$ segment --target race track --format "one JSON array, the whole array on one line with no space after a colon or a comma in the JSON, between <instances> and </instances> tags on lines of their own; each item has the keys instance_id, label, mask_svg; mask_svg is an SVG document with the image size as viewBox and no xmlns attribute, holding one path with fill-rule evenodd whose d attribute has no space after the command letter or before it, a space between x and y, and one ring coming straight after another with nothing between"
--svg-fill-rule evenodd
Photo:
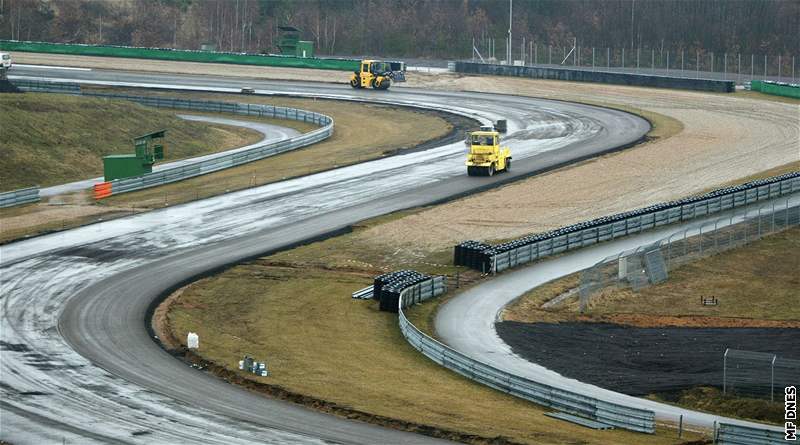
<instances>
[{"instance_id":1,"label":"race track","mask_svg":"<svg viewBox=\"0 0 800 445\"><path fill-rule=\"evenodd\" d=\"M475 359L512 373L543 383L607 401L655 411L658 421L677 423L681 415L685 424L703 429L712 429L714 422L721 422L754 426L762 426L755 423L700 412L619 393L584 382L569 378L515 354L496 332L495 323L499 321L503 308L528 291L545 283L590 267L602 259L632 249L647 245L688 228L688 236L696 234L705 222L714 228L714 221L736 214L735 222L740 222L745 211L757 214L758 207L767 207L773 202L784 204L788 199L790 206L800 204L800 195L795 194L769 201L764 201L733 211L723 212L679 225L667 226L631 236L580 249L509 271L466 290L443 305L436 314L435 323L436 331L440 339L449 346ZM580 356L575 356L573 366L583 366ZM728 222L720 222L719 227L723 227Z\"/></svg>"},{"instance_id":2,"label":"race track","mask_svg":"<svg viewBox=\"0 0 800 445\"><path fill-rule=\"evenodd\" d=\"M164 443L184 442L203 443L428 443L436 440L330 416L251 393L184 365L159 348L148 335L146 313L151 304L176 286L222 266L333 232L359 221L401 209L437 202L621 147L640 140L649 129L647 121L623 112L576 104L503 95L398 89L387 92L353 91L347 86L316 84L250 81L246 84L261 92L298 93L361 100L375 99L449 110L482 120L508 119L509 135L505 139L514 154L514 171L491 178L467 178L463 162L465 149L461 142L396 156L5 245L0 247L2 310L0 389L3 420L2 439L16 444L73 442ZM214 77L139 74L97 71L59 72L53 76L95 81L149 84L167 88L238 89L243 81ZM48 76L47 69L18 70L13 75Z\"/></svg>"}]
</instances>

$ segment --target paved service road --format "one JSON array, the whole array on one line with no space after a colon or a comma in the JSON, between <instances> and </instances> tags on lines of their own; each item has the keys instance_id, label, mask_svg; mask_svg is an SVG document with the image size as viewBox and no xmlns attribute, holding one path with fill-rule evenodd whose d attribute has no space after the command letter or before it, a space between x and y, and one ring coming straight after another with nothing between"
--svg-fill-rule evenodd
<instances>
[{"instance_id":1,"label":"paved service road","mask_svg":"<svg viewBox=\"0 0 800 445\"><path fill-rule=\"evenodd\" d=\"M680 415L684 415L684 423L710 429L714 422L734 423L753 426L757 424L694 411L618 393L563 376L514 354L510 347L496 334L495 323L499 320L504 307L531 289L558 278L588 268L607 257L657 241L690 226L697 229L688 236L696 234L703 223L710 221L713 229L713 221L731 215L727 212L697 221L693 221L681 226L671 226L577 250L504 273L493 279L472 287L446 303L440 308L435 320L436 331L442 341L451 347L475 359L535 381L609 401L655 411L658 420L677 422ZM792 206L800 202L800 195L792 195L789 199ZM765 206L773 201L768 201L751 205L750 210ZM781 203L787 201L785 197L774 200ZM740 215L745 209L736 209L735 214ZM576 366L580 366L580 361L576 359Z\"/></svg>"},{"instance_id":2,"label":"paved service road","mask_svg":"<svg viewBox=\"0 0 800 445\"><path fill-rule=\"evenodd\" d=\"M482 120L509 119L508 141L514 156L514 172L489 178L470 178L465 175L463 142L378 160L23 241L0 247L0 289L2 296L0 391L3 420L2 439L15 443L90 442L162 443L167 442L242 443L256 441L275 443L436 443L430 438L337 418L250 393L190 368L167 354L151 340L145 326L147 308L161 295L204 272L348 226L360 220L473 192L497 183L588 157L640 140L650 127L646 121L623 112L569 103L499 95L397 89L386 92L352 91L349 86L252 81L247 84L260 91L293 92L360 99L377 98L450 110ZM165 87L239 88L241 80L170 75L165 76L95 71L67 74L96 81L155 83Z\"/></svg>"}]
</instances>

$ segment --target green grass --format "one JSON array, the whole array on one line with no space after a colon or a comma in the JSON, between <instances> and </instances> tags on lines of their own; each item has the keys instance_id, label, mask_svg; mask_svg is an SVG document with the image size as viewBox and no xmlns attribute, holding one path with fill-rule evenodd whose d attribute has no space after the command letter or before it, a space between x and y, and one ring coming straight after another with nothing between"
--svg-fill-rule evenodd
<instances>
[{"instance_id":1,"label":"green grass","mask_svg":"<svg viewBox=\"0 0 800 445\"><path fill-rule=\"evenodd\" d=\"M260 140L261 134L252 130L222 125L186 121L175 116L174 112L147 107L125 101L52 94L26 93L0 95L0 126L3 130L0 142L0 190L10 190L33 185L48 186L103 175L102 157L111 154L133 153L131 138L161 129L167 129L165 141L167 161L200 155L241 146Z\"/></svg>"}]
</instances>

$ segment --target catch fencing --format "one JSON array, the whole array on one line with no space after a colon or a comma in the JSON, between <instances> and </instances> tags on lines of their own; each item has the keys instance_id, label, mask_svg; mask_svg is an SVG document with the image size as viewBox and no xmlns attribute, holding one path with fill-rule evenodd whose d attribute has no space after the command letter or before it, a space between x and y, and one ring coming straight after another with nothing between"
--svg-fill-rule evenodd
<instances>
[{"instance_id":1,"label":"catch fencing","mask_svg":"<svg viewBox=\"0 0 800 445\"><path fill-rule=\"evenodd\" d=\"M785 445L791 442L785 441L785 433L779 429L775 428L756 428L723 423L720 423L714 438L714 444L721 445Z\"/></svg>"},{"instance_id":2,"label":"catch fencing","mask_svg":"<svg viewBox=\"0 0 800 445\"><path fill-rule=\"evenodd\" d=\"M539 79L544 79L624 85L660 88L669 88L704 91L733 93L735 89L734 81L672 77L663 75L623 73L602 70L592 71L560 67L514 66L465 62L458 61L455 65L455 71L460 73L520 77Z\"/></svg>"},{"instance_id":3,"label":"catch fencing","mask_svg":"<svg viewBox=\"0 0 800 445\"><path fill-rule=\"evenodd\" d=\"M756 79L795 83L798 77L795 55L744 54L739 52L690 51L684 48L610 47L594 47L582 45L578 39L562 45L547 45L522 39L511 50L511 62L507 61L509 53L505 41L500 41L503 51L498 59L497 40L486 36L473 40L472 62L493 63L509 65L566 68L588 71L605 71L621 73L644 74L681 78L731 80L739 84Z\"/></svg>"},{"instance_id":4,"label":"catch fencing","mask_svg":"<svg viewBox=\"0 0 800 445\"><path fill-rule=\"evenodd\" d=\"M29 203L38 202L40 199L38 187L29 187L31 188L26 188L0 193L0 208L10 207Z\"/></svg>"},{"instance_id":5,"label":"catch fencing","mask_svg":"<svg viewBox=\"0 0 800 445\"><path fill-rule=\"evenodd\" d=\"M800 206L790 206L788 200L783 203L764 206L741 215L733 215L697 226L684 229L651 244L604 258L593 266L582 271L580 277L580 309L582 313L588 309L591 297L604 289L614 289L630 287L635 291L666 280L671 270L698 259L738 247L757 240L767 235L800 225Z\"/></svg>"},{"instance_id":6,"label":"catch fencing","mask_svg":"<svg viewBox=\"0 0 800 445\"><path fill-rule=\"evenodd\" d=\"M415 290L413 286L401 292L399 303L399 327L407 342L434 362L474 381L504 392L559 411L590 419L608 425L639 432L653 434L655 430L655 415L653 411L638 409L604 401L574 392L554 387L515 375L469 357L445 345L426 335L410 322L404 314L403 309L422 300L420 290ZM423 282L419 287L424 290L425 286Z\"/></svg>"},{"instance_id":7,"label":"catch fencing","mask_svg":"<svg viewBox=\"0 0 800 445\"><path fill-rule=\"evenodd\" d=\"M800 385L800 360L790 359L767 353L730 349L725 350L723 358L723 393L749 397L766 398L775 401L777 392L777 399L783 401L784 388Z\"/></svg>"},{"instance_id":8,"label":"catch fencing","mask_svg":"<svg viewBox=\"0 0 800 445\"><path fill-rule=\"evenodd\" d=\"M495 273L563 252L638 233L661 226L682 222L790 194L800 191L800 171L759 180L737 186L719 189L703 195L659 204L627 212L580 223L543 233L532 235L497 245L490 245L474 241L465 241L454 248L454 264L471 267L486 273Z\"/></svg>"},{"instance_id":9,"label":"catch fencing","mask_svg":"<svg viewBox=\"0 0 800 445\"><path fill-rule=\"evenodd\" d=\"M125 100L152 107L204 112L223 113L300 121L317 125L321 128L289 139L256 145L248 149L225 153L206 159L159 170L155 172L136 177L105 182L98 185L102 190L94 195L98 199L117 194L153 187L194 177L233 167L306 146L329 138L334 132L334 122L332 118L323 114L294 108L257 104L182 99L153 96L137 96L117 94L86 92L72 91L83 96L119 100ZM56 84L48 82L14 81L19 88L32 91L63 92L68 84Z\"/></svg>"}]
</instances>

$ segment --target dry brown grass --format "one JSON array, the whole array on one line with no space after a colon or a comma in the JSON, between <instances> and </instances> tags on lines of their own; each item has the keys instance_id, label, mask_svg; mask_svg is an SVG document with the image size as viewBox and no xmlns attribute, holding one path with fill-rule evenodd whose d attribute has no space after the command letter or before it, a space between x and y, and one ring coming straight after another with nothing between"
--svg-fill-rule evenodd
<instances>
[{"instance_id":1,"label":"dry brown grass","mask_svg":"<svg viewBox=\"0 0 800 445\"><path fill-rule=\"evenodd\" d=\"M608 288L593 296L586 315L579 315L576 297L561 305L547 310L540 307L545 302L579 285L578 273L551 282L532 290L508 307L503 314L504 319L524 322L601 321L641 326L768 327L800 328L800 308L797 304L800 277L797 273L800 268L800 228L794 228L769 236L742 247L689 263L670 271L670 278L665 282L635 292L628 288ZM721 303L717 306L703 306L698 302L701 297L717 297Z\"/></svg>"},{"instance_id":2,"label":"dry brown grass","mask_svg":"<svg viewBox=\"0 0 800 445\"><path fill-rule=\"evenodd\" d=\"M0 174L3 191L36 185L44 187L99 176L103 173L103 156L118 153L133 153L131 138L161 129L168 130L164 140L167 161L177 160L242 146L259 141L263 135L255 131L239 127L186 121L177 117L175 112L147 107L127 101L44 93L0 94L0 128L4 129L0 144Z\"/></svg>"}]
</instances>

